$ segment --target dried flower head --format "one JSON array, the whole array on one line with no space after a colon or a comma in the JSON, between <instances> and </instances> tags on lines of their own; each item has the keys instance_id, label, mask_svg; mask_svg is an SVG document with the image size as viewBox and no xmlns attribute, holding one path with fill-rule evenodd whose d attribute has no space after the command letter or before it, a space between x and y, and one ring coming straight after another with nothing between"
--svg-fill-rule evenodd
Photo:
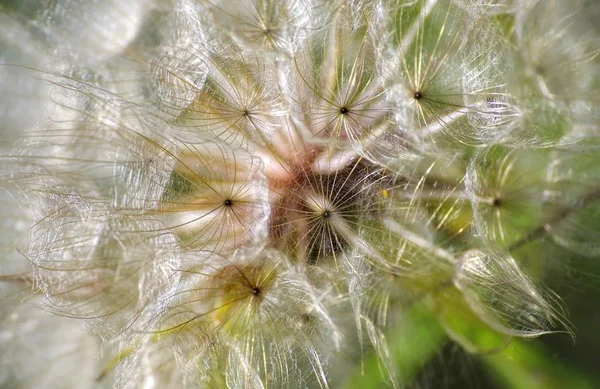
<instances>
[{"instance_id":1,"label":"dried flower head","mask_svg":"<svg viewBox=\"0 0 600 389\"><path fill-rule=\"evenodd\" d=\"M0 283L31 289L38 305L69 325L76 319L85 325L81 343L103 339L104 354L94 381L124 387L340 387L344 363L358 364L372 349L386 383L398 388L417 374L397 365L393 338L408 316L425 314L452 340L473 354L502 350L512 338L532 338L555 331L572 331L560 300L546 285L547 269L526 247L533 244L557 245L587 257L600 254L598 212L598 39L591 33L582 37L571 29L580 13L562 13L548 1L408 0L235 0L177 0L168 2L137 0L126 8L118 2L61 1L38 12L15 5L0 8L12 34L32 34L24 45L32 59L15 59L34 69L51 92L30 99L49 111L6 152L7 193L21 193L24 224L29 225L11 259L32 267L21 273L1 272ZM43 44L58 60L48 65L32 51ZM28 384L18 376L0 376L0 385ZM0 84L7 96L16 84ZM13 21L30 20L29 30ZM43 381L52 386L53 374Z\"/></svg>"}]
</instances>

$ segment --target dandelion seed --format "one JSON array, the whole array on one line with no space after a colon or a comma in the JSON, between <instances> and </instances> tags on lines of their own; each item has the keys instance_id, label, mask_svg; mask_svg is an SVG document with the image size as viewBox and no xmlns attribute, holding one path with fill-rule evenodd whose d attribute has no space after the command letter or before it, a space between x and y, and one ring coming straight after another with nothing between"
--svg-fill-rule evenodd
<instances>
[{"instance_id":1,"label":"dandelion seed","mask_svg":"<svg viewBox=\"0 0 600 389\"><path fill-rule=\"evenodd\" d=\"M474 226L482 237L498 247L508 247L550 219L550 215L542 211L545 169L548 159L547 151L527 149L517 151L499 147L494 147L481 153L479 157L474 158L466 177L466 188L472 203L474 218Z\"/></svg>"},{"instance_id":2,"label":"dandelion seed","mask_svg":"<svg viewBox=\"0 0 600 389\"><path fill-rule=\"evenodd\" d=\"M555 321L561 320L559 313L555 310L545 301L543 296L521 272L511 258L495 256L489 256L483 253L473 251L464 254L458 262L454 279L455 286L462 292L468 304L479 317L494 329L508 335L525 336L538 336L548 331Z\"/></svg>"}]
</instances>

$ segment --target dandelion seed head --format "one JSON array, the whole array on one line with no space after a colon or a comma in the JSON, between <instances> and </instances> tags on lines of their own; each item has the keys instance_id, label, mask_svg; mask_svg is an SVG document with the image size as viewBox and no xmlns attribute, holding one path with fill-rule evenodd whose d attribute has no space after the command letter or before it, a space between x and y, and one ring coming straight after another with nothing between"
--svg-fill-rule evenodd
<instances>
[{"instance_id":1,"label":"dandelion seed head","mask_svg":"<svg viewBox=\"0 0 600 389\"><path fill-rule=\"evenodd\" d=\"M347 357L357 364L372 350L385 380L394 387L403 384L393 348L397 331L413 312L424 312L450 339L472 353L500 351L512 337L533 338L569 326L559 299L544 287L544 272L530 274L524 245L551 243L588 257L598 256L597 126L573 113L591 110L595 97L573 71L567 75L580 83L571 87L547 72L575 62L578 69L596 69L589 40L578 41L559 17L540 2L441 0L322 1L304 0L176 1L166 5L138 0L128 12L112 1L86 9L83 2L69 1L32 18L50 23L42 34L49 42L64 41L72 59L66 72L48 71L42 76L51 86L48 116L18 142L6 158L11 164L9 193L22 193L32 214L22 218L30 226L19 249L33 269L27 276L0 275L0 282L21 283L33 287L45 309L65 320L76 319L104 339L112 359L104 361L97 380L114 379L116 387L331 387L343 384L337 366ZM540 33L538 6L559 24ZM554 45L564 33L576 42L572 51ZM86 21L92 25L79 40L67 35ZM92 17L104 11L113 18L103 26ZM0 343L13 336L0 327ZM52 26L50 15L62 16ZM578 54L572 63L565 54Z\"/></svg>"}]
</instances>

